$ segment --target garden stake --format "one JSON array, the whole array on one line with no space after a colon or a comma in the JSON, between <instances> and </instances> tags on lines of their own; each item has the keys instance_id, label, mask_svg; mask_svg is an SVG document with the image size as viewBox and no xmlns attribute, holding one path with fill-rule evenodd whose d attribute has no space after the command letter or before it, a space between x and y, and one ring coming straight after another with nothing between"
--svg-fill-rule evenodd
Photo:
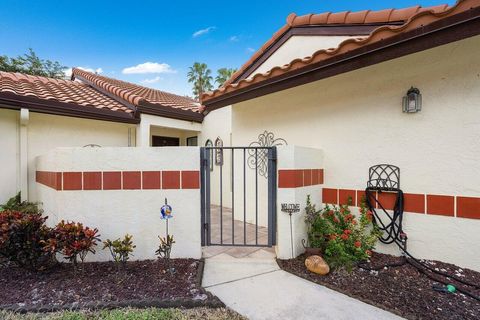
<instances>
[{"instance_id":1,"label":"garden stake","mask_svg":"<svg viewBox=\"0 0 480 320\"><path fill-rule=\"evenodd\" d=\"M170 242L169 229L169 219L173 217L172 212L172 208L168 203L167 198L165 198L165 203L161 208L161 218L162 220L166 220L166 230L165 247L163 251L163 253L161 249L158 250L160 256L164 255L163 256L166 263L167 269L170 273L170 274L174 275L175 269L170 266L170 261L171 245L174 243L173 238L173 236ZM163 242L161 238L161 242Z\"/></svg>"},{"instance_id":2,"label":"garden stake","mask_svg":"<svg viewBox=\"0 0 480 320\"><path fill-rule=\"evenodd\" d=\"M294 259L293 237L292 218L292 214L298 212L300 212L300 205L298 204L281 204L281 211L289 214L290 225L291 245L291 249L292 259Z\"/></svg>"}]
</instances>

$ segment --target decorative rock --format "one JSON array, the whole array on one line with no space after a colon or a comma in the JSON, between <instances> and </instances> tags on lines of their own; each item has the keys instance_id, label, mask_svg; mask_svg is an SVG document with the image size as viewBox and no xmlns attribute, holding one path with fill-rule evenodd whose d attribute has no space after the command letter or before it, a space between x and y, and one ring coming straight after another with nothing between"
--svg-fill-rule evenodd
<instances>
[{"instance_id":1,"label":"decorative rock","mask_svg":"<svg viewBox=\"0 0 480 320\"><path fill-rule=\"evenodd\" d=\"M328 274L330 270L328 265L324 260L323 258L317 255L313 255L305 259L305 265L309 271L322 275L324 275Z\"/></svg>"}]
</instances>

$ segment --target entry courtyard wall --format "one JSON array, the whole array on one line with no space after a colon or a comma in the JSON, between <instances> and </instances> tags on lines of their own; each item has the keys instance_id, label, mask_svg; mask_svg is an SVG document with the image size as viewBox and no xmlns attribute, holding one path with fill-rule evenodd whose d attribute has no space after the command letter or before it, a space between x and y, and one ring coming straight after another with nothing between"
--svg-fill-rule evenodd
<instances>
[{"instance_id":1,"label":"entry courtyard wall","mask_svg":"<svg viewBox=\"0 0 480 320\"><path fill-rule=\"evenodd\" d=\"M324 183L322 194L324 203L344 203L350 195L356 204L366 186L369 166L381 163L398 165L401 170L401 188L405 193L405 206L404 228L408 235L409 249L415 257L441 260L462 266L480 270L480 208L480 138L480 88L478 60L480 41L478 36L351 72L236 104L232 108L232 145L246 145L257 140L257 136L265 130L273 132L276 137L285 139L290 144L322 149L324 153ZM415 114L402 114L402 98L411 86L419 88L423 99L422 111ZM400 254L395 245L378 245L378 251ZM391 198L384 193L381 199L391 208Z\"/></svg>"},{"instance_id":2,"label":"entry courtyard wall","mask_svg":"<svg viewBox=\"0 0 480 320\"><path fill-rule=\"evenodd\" d=\"M155 258L154 252L158 247L159 241L158 236L165 236L165 221L160 219L160 209L166 198L173 209L173 217L169 222L169 233L173 235L176 242L173 247L172 258L201 258L200 229L200 179L199 174L200 152L198 147L134 148L107 147L105 148L57 148L37 158L36 175L38 198L42 203L50 225L54 225L61 220L78 221L87 226L98 228L102 240L119 238L128 233L132 235L136 247L133 258L138 260ZM96 255L88 255L89 261L104 261L110 259L109 253L98 246Z\"/></svg>"}]
</instances>

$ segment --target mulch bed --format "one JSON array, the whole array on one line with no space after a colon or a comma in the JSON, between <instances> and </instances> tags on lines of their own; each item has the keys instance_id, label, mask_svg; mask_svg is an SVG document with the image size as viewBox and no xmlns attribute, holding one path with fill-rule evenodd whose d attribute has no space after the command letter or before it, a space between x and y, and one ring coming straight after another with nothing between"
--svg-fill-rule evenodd
<instances>
[{"instance_id":1,"label":"mulch bed","mask_svg":"<svg viewBox=\"0 0 480 320\"><path fill-rule=\"evenodd\" d=\"M127 262L125 270L118 270L114 262L86 263L75 272L71 264L62 263L47 272L32 272L13 266L0 266L0 309L5 309L25 312L32 311L53 311L67 309L96 308L135 307L179 307L222 306L221 301L209 294L200 286L203 262L199 260L189 259L173 259L170 264L177 271L172 275L166 271L162 261L152 260Z\"/></svg>"},{"instance_id":2,"label":"mulch bed","mask_svg":"<svg viewBox=\"0 0 480 320\"><path fill-rule=\"evenodd\" d=\"M356 267L349 274L345 271L335 271L325 276L321 276L306 270L304 263L306 256L301 256L295 259L287 260L277 260L280 267L284 270L303 278L322 285L391 312L410 319L480 319L480 302L474 299L457 292L453 294L441 293L433 290L431 286L438 283L430 279L408 263L400 266L383 268L377 271L369 271ZM454 265L437 261L426 261L430 266L444 272L454 274L471 283L480 284L480 273L471 270L460 268ZM389 264L399 263L404 258L378 253L374 253L369 263L365 264L365 267L374 268ZM451 281L456 287L462 287L478 296L480 295L480 291Z\"/></svg>"}]
</instances>

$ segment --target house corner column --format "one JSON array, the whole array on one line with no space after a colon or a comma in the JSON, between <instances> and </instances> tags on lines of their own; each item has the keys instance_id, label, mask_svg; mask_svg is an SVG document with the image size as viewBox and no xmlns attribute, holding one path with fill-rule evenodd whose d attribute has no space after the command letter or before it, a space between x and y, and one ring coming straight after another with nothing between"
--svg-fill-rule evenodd
<instances>
[{"instance_id":1,"label":"house corner column","mask_svg":"<svg viewBox=\"0 0 480 320\"><path fill-rule=\"evenodd\" d=\"M136 130L136 146L139 147L150 147L150 123L147 121L143 120L137 125Z\"/></svg>"},{"instance_id":2,"label":"house corner column","mask_svg":"<svg viewBox=\"0 0 480 320\"><path fill-rule=\"evenodd\" d=\"M22 108L20 111L20 126L19 161L20 183L21 200L24 201L28 200L28 130L29 114L29 110Z\"/></svg>"},{"instance_id":3,"label":"house corner column","mask_svg":"<svg viewBox=\"0 0 480 320\"><path fill-rule=\"evenodd\" d=\"M278 186L277 193L277 234L276 253L278 258L283 259L290 259L296 257L304 252L302 240L308 241L307 226L305 222L305 210L307 198L309 195L312 204L316 205L318 211L322 205L323 169L323 154L322 150L295 146L279 146L277 149ZM292 208L297 208L290 218L288 210Z\"/></svg>"}]
</instances>

